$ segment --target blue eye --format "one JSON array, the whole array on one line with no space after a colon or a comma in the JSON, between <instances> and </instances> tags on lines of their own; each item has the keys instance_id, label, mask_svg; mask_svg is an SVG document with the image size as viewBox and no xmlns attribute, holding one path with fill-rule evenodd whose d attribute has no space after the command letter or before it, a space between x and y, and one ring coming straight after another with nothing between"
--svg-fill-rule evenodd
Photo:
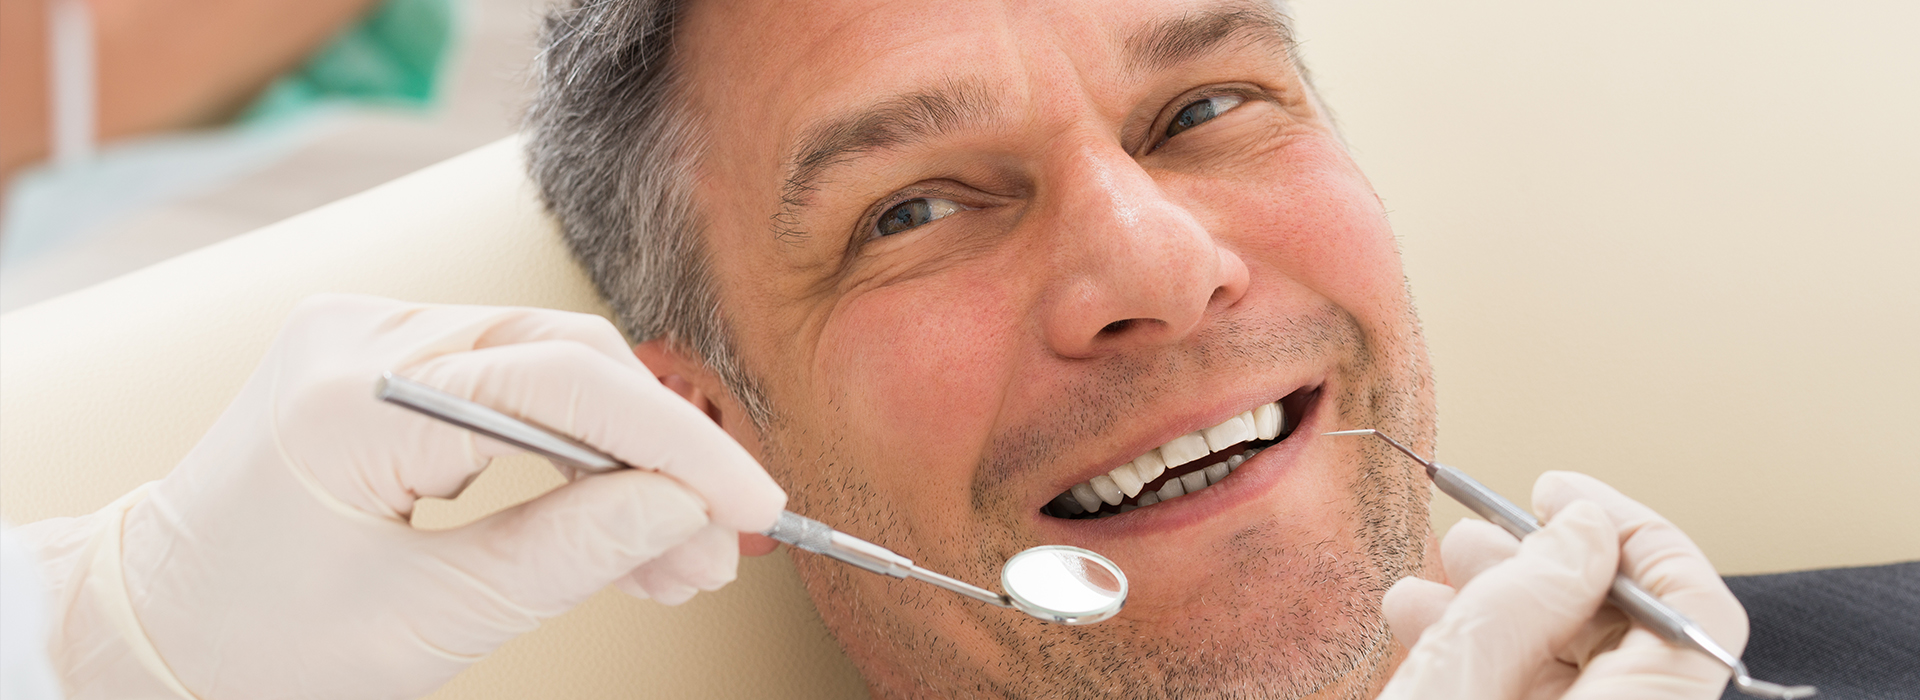
<instances>
[{"instance_id":1,"label":"blue eye","mask_svg":"<svg viewBox=\"0 0 1920 700\"><path fill-rule=\"evenodd\" d=\"M1180 110L1166 128L1165 137L1169 138L1212 119L1244 102L1244 98L1232 95L1219 95L1193 102Z\"/></svg>"},{"instance_id":2,"label":"blue eye","mask_svg":"<svg viewBox=\"0 0 1920 700\"><path fill-rule=\"evenodd\" d=\"M915 198L897 204L883 212L875 224L874 236L882 237L906 231L942 218L968 208L950 200L937 198Z\"/></svg>"}]
</instances>

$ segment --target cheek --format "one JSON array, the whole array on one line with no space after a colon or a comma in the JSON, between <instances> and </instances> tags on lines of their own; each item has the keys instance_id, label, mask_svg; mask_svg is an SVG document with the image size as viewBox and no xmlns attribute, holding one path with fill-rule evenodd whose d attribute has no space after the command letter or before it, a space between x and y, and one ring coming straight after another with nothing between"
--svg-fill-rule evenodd
<instances>
[{"instance_id":1,"label":"cheek","mask_svg":"<svg viewBox=\"0 0 1920 700\"><path fill-rule=\"evenodd\" d=\"M839 304L822 332L816 371L833 394L835 413L842 415L847 450L869 460L910 460L919 467L908 469L872 469L874 475L893 474L905 477L966 479L990 431L1002 401L1009 358L1017 346L1015 319L1021 318L1004 285L993 284L996 276L983 271L961 271L918 279L850 296Z\"/></svg>"},{"instance_id":2,"label":"cheek","mask_svg":"<svg viewBox=\"0 0 1920 700\"><path fill-rule=\"evenodd\" d=\"M1315 135L1299 137L1227 183L1195 184L1193 195L1208 214L1208 224L1224 244L1243 257L1257 277L1262 271L1284 275L1308 287L1347 310L1361 316L1396 312L1404 303L1404 281L1399 253L1382 206L1363 174L1335 141Z\"/></svg>"}]
</instances>

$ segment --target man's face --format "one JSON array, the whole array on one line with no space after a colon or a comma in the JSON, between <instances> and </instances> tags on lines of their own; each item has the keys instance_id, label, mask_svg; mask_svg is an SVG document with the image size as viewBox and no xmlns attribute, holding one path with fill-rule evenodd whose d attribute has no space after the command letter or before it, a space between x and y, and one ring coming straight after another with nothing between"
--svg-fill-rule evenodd
<instances>
[{"instance_id":1,"label":"man's face","mask_svg":"<svg viewBox=\"0 0 1920 700\"><path fill-rule=\"evenodd\" d=\"M1074 0L1012 2L715 0L693 4L678 36L693 107L710 145L696 184L712 265L743 364L762 386L777 418L759 435L726 409L726 421L790 490L793 509L898 551L930 569L992 588L1007 557L1034 544L1065 543L1107 554L1128 573L1133 593L1117 618L1085 628L1050 625L921 584L875 576L818 557L794 557L825 620L880 695L1106 697L1369 695L1395 655L1376 606L1387 585L1427 565L1426 487L1413 468L1363 440L1319 437L1328 430L1372 426L1431 450L1433 402L1426 359L1384 212L1290 59L1276 16L1265 3ZM1178 438L1278 401L1290 434L1201 491L1103 517L1062 517L1071 489ZM1139 493L1154 492L1198 463L1169 471Z\"/></svg>"}]
</instances>

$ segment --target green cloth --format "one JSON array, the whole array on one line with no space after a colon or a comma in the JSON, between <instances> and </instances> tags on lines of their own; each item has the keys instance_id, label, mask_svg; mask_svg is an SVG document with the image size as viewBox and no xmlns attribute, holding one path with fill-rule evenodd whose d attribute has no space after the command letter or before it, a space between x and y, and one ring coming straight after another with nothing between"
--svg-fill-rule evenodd
<instances>
[{"instance_id":1,"label":"green cloth","mask_svg":"<svg viewBox=\"0 0 1920 700\"><path fill-rule=\"evenodd\" d=\"M459 20L456 0L387 0L355 25L342 32L296 70L277 79L236 121L243 124L279 121L331 105L417 109L431 108L438 100L443 86L442 74L450 58Z\"/></svg>"}]
</instances>

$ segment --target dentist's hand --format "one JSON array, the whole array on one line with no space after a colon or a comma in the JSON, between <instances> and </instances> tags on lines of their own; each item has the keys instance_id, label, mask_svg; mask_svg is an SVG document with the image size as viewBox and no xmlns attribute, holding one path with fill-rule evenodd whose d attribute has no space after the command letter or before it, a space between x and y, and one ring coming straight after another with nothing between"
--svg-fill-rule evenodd
<instances>
[{"instance_id":1,"label":"dentist's hand","mask_svg":"<svg viewBox=\"0 0 1920 700\"><path fill-rule=\"evenodd\" d=\"M733 580L739 555L738 534L770 527L786 497L750 456L708 417L655 380L609 323L595 316L534 309L418 305L365 297L328 296L302 303L237 399L171 475L91 518L92 546L53 546L49 569L80 592L53 647L74 697L164 697L186 691L199 698L410 698L426 694L513 637L577 605L606 585L673 604ZM407 522L419 497L456 495L493 458L519 450L375 400L373 384L387 370L579 438L641 468L575 480L539 498L455 530L418 531Z\"/></svg>"},{"instance_id":2,"label":"dentist's hand","mask_svg":"<svg viewBox=\"0 0 1920 700\"><path fill-rule=\"evenodd\" d=\"M1731 673L1707 655L1672 645L1603 602L1617 568L1701 626L1722 645L1738 654L1748 634L1746 613L1698 548L1669 521L1590 476L1552 471L1537 480L1532 503L1546 525L1522 542L1486 521L1464 520L1449 532L1441 547L1447 579L1459 588L1409 577L1387 592L1383 605L1392 630L1411 652L1380 696L1381 700L1424 699L1566 699L1629 698L1654 700L1719 699Z\"/></svg>"}]
</instances>

